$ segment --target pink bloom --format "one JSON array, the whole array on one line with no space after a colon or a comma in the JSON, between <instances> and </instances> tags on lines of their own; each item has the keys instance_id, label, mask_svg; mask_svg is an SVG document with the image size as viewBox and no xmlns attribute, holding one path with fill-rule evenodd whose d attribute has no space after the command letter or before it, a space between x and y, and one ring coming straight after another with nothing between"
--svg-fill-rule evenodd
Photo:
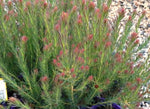
<instances>
[{"instance_id":1,"label":"pink bloom","mask_svg":"<svg viewBox=\"0 0 150 109\"><path fill-rule=\"evenodd\" d=\"M86 4L86 0L82 0L82 5L85 5Z\"/></svg>"},{"instance_id":2,"label":"pink bloom","mask_svg":"<svg viewBox=\"0 0 150 109\"><path fill-rule=\"evenodd\" d=\"M109 9L107 5L108 4L103 4L103 12L108 12L108 8Z\"/></svg>"},{"instance_id":3,"label":"pink bloom","mask_svg":"<svg viewBox=\"0 0 150 109\"><path fill-rule=\"evenodd\" d=\"M81 69L82 70L84 70L84 66L82 64Z\"/></svg>"},{"instance_id":4,"label":"pink bloom","mask_svg":"<svg viewBox=\"0 0 150 109\"><path fill-rule=\"evenodd\" d=\"M72 10L73 10L74 13L77 9L77 6L75 6L77 5L73 6Z\"/></svg>"},{"instance_id":5,"label":"pink bloom","mask_svg":"<svg viewBox=\"0 0 150 109\"><path fill-rule=\"evenodd\" d=\"M47 82L48 81L48 77L47 76L43 76L41 79L42 82Z\"/></svg>"},{"instance_id":6,"label":"pink bloom","mask_svg":"<svg viewBox=\"0 0 150 109\"><path fill-rule=\"evenodd\" d=\"M74 72L74 68L71 68L70 72L73 73Z\"/></svg>"},{"instance_id":7,"label":"pink bloom","mask_svg":"<svg viewBox=\"0 0 150 109\"><path fill-rule=\"evenodd\" d=\"M56 64L57 64L57 60L55 59L53 59L53 63Z\"/></svg>"},{"instance_id":8,"label":"pink bloom","mask_svg":"<svg viewBox=\"0 0 150 109\"><path fill-rule=\"evenodd\" d=\"M56 24L55 26L55 30L58 31L60 30L60 24Z\"/></svg>"},{"instance_id":9,"label":"pink bloom","mask_svg":"<svg viewBox=\"0 0 150 109\"><path fill-rule=\"evenodd\" d=\"M104 20L105 25L108 21L108 19L106 17Z\"/></svg>"},{"instance_id":10,"label":"pink bloom","mask_svg":"<svg viewBox=\"0 0 150 109\"><path fill-rule=\"evenodd\" d=\"M110 33L106 33L106 36L109 37L110 35Z\"/></svg>"},{"instance_id":11,"label":"pink bloom","mask_svg":"<svg viewBox=\"0 0 150 109\"><path fill-rule=\"evenodd\" d=\"M92 75L88 77L88 80L91 81L93 80L93 76Z\"/></svg>"},{"instance_id":12,"label":"pink bloom","mask_svg":"<svg viewBox=\"0 0 150 109\"><path fill-rule=\"evenodd\" d=\"M62 64L58 62L57 65L57 67L60 67L61 65Z\"/></svg>"},{"instance_id":13,"label":"pink bloom","mask_svg":"<svg viewBox=\"0 0 150 109\"><path fill-rule=\"evenodd\" d=\"M78 25L81 25L82 24L82 20L80 19L78 19L77 22Z\"/></svg>"},{"instance_id":14,"label":"pink bloom","mask_svg":"<svg viewBox=\"0 0 150 109\"><path fill-rule=\"evenodd\" d=\"M56 5L53 10L55 13L58 9L58 7Z\"/></svg>"},{"instance_id":15,"label":"pink bloom","mask_svg":"<svg viewBox=\"0 0 150 109\"><path fill-rule=\"evenodd\" d=\"M120 16L124 16L125 12L125 9L124 8L120 8L118 11L118 12Z\"/></svg>"},{"instance_id":16,"label":"pink bloom","mask_svg":"<svg viewBox=\"0 0 150 109\"><path fill-rule=\"evenodd\" d=\"M85 70L89 70L89 66L87 64L85 67Z\"/></svg>"},{"instance_id":17,"label":"pink bloom","mask_svg":"<svg viewBox=\"0 0 150 109\"><path fill-rule=\"evenodd\" d=\"M12 6L12 1L9 1L7 2L8 6Z\"/></svg>"},{"instance_id":18,"label":"pink bloom","mask_svg":"<svg viewBox=\"0 0 150 109\"><path fill-rule=\"evenodd\" d=\"M72 77L75 78L76 76L76 74L72 74Z\"/></svg>"},{"instance_id":19,"label":"pink bloom","mask_svg":"<svg viewBox=\"0 0 150 109\"><path fill-rule=\"evenodd\" d=\"M139 35L135 32L134 32L132 33L131 34L131 40L135 40L138 36Z\"/></svg>"},{"instance_id":20,"label":"pink bloom","mask_svg":"<svg viewBox=\"0 0 150 109\"><path fill-rule=\"evenodd\" d=\"M47 37L45 37L44 36L43 41L47 43L48 41Z\"/></svg>"},{"instance_id":21,"label":"pink bloom","mask_svg":"<svg viewBox=\"0 0 150 109\"><path fill-rule=\"evenodd\" d=\"M80 51L81 54L83 54L85 50L83 47Z\"/></svg>"},{"instance_id":22,"label":"pink bloom","mask_svg":"<svg viewBox=\"0 0 150 109\"><path fill-rule=\"evenodd\" d=\"M146 13L146 11L144 9L142 12L142 15L145 15Z\"/></svg>"},{"instance_id":23,"label":"pink bloom","mask_svg":"<svg viewBox=\"0 0 150 109\"><path fill-rule=\"evenodd\" d=\"M61 17L63 21L66 21L68 18L68 13L66 12L62 12Z\"/></svg>"},{"instance_id":24,"label":"pink bloom","mask_svg":"<svg viewBox=\"0 0 150 109\"><path fill-rule=\"evenodd\" d=\"M9 99L8 100L13 103L17 102L19 100L17 98L13 97L9 97Z\"/></svg>"},{"instance_id":25,"label":"pink bloom","mask_svg":"<svg viewBox=\"0 0 150 109\"><path fill-rule=\"evenodd\" d=\"M106 42L105 46L106 48L110 47L112 43L109 41L107 42Z\"/></svg>"},{"instance_id":26,"label":"pink bloom","mask_svg":"<svg viewBox=\"0 0 150 109\"><path fill-rule=\"evenodd\" d=\"M26 2L26 7L30 7L31 6L31 2L29 1Z\"/></svg>"},{"instance_id":27,"label":"pink bloom","mask_svg":"<svg viewBox=\"0 0 150 109\"><path fill-rule=\"evenodd\" d=\"M22 36L21 39L24 43L26 43L28 39L26 36Z\"/></svg>"},{"instance_id":28,"label":"pink bloom","mask_svg":"<svg viewBox=\"0 0 150 109\"><path fill-rule=\"evenodd\" d=\"M95 8L95 6L96 6L94 2L91 1L89 4L89 8Z\"/></svg>"},{"instance_id":29,"label":"pink bloom","mask_svg":"<svg viewBox=\"0 0 150 109\"><path fill-rule=\"evenodd\" d=\"M23 0L18 0L20 4L21 2L22 4Z\"/></svg>"},{"instance_id":30,"label":"pink bloom","mask_svg":"<svg viewBox=\"0 0 150 109\"><path fill-rule=\"evenodd\" d=\"M59 52L59 56L62 56L63 55L63 51L62 50Z\"/></svg>"},{"instance_id":31,"label":"pink bloom","mask_svg":"<svg viewBox=\"0 0 150 109\"><path fill-rule=\"evenodd\" d=\"M78 18L78 19L82 19L82 17L79 13Z\"/></svg>"},{"instance_id":32,"label":"pink bloom","mask_svg":"<svg viewBox=\"0 0 150 109\"><path fill-rule=\"evenodd\" d=\"M62 71L61 76L65 76L65 73L63 72Z\"/></svg>"},{"instance_id":33,"label":"pink bloom","mask_svg":"<svg viewBox=\"0 0 150 109\"><path fill-rule=\"evenodd\" d=\"M100 13L100 9L98 7L96 10L95 8L95 13L98 15Z\"/></svg>"},{"instance_id":34,"label":"pink bloom","mask_svg":"<svg viewBox=\"0 0 150 109\"><path fill-rule=\"evenodd\" d=\"M48 5L47 2L44 2L44 7L45 9Z\"/></svg>"},{"instance_id":35,"label":"pink bloom","mask_svg":"<svg viewBox=\"0 0 150 109\"><path fill-rule=\"evenodd\" d=\"M137 83L140 84L138 83L142 82L141 78L136 78Z\"/></svg>"},{"instance_id":36,"label":"pink bloom","mask_svg":"<svg viewBox=\"0 0 150 109\"><path fill-rule=\"evenodd\" d=\"M49 46L47 45L46 44L43 48L44 51L48 51L49 50Z\"/></svg>"},{"instance_id":37,"label":"pink bloom","mask_svg":"<svg viewBox=\"0 0 150 109\"><path fill-rule=\"evenodd\" d=\"M74 53L79 53L79 50L77 46L74 50Z\"/></svg>"},{"instance_id":38,"label":"pink bloom","mask_svg":"<svg viewBox=\"0 0 150 109\"><path fill-rule=\"evenodd\" d=\"M138 38L134 43L136 44L140 44L138 43L140 42Z\"/></svg>"},{"instance_id":39,"label":"pink bloom","mask_svg":"<svg viewBox=\"0 0 150 109\"><path fill-rule=\"evenodd\" d=\"M93 34L90 34L88 37L89 40L92 40L93 38Z\"/></svg>"},{"instance_id":40,"label":"pink bloom","mask_svg":"<svg viewBox=\"0 0 150 109\"><path fill-rule=\"evenodd\" d=\"M129 16L128 21L131 21L132 20L132 16Z\"/></svg>"}]
</instances>

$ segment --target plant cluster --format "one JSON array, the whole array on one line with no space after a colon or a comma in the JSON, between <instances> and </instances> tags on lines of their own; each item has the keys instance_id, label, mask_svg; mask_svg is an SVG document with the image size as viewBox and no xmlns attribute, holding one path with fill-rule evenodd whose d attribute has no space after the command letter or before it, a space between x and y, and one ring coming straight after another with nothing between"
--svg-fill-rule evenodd
<instances>
[{"instance_id":1,"label":"plant cluster","mask_svg":"<svg viewBox=\"0 0 150 109\"><path fill-rule=\"evenodd\" d=\"M149 37L145 43L139 44L138 34L137 31L131 33L131 29L136 12L133 12L126 23L124 30L123 36L119 38L119 33L120 29L119 25L125 14L125 9L121 8L118 12L118 17L114 22L114 26L113 30L108 17L109 9L112 0L102 1L104 0L98 0L96 5L92 0L74 0L70 1L66 0L51 0L47 1L43 0L33 0L29 1L17 0L9 1L4 3L3 0L0 0L0 76L4 78L8 86L8 92L14 91L22 98L12 97L9 98L8 103L26 109L66 109L89 108L96 109L99 107L104 106L109 109L114 108L119 109L119 105L124 108L127 107L132 108L138 108L140 100L143 100L143 95L140 91L142 85L146 84L150 77L149 72L148 59L145 60L145 63L136 63L142 56L142 54L137 54L136 59L132 59L132 55L144 47L148 44ZM136 26L137 29L142 18L144 17L145 12L144 10ZM133 49L137 46L139 46L138 50ZM4 9L7 3L7 11Z\"/></svg>"}]
</instances>

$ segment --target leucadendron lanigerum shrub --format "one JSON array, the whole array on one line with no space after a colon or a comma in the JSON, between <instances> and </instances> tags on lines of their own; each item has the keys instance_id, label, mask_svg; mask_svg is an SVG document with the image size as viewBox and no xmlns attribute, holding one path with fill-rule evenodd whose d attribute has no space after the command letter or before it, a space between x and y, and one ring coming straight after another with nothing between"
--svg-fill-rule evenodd
<instances>
[{"instance_id":1,"label":"leucadendron lanigerum shrub","mask_svg":"<svg viewBox=\"0 0 150 109\"><path fill-rule=\"evenodd\" d=\"M139 102L143 100L143 94L140 93L142 85L146 84L150 77L148 69L149 67L147 58L144 63L136 63L142 57L142 53L137 55L135 60L132 55L147 45L149 37L146 42L141 44L139 42L137 29L141 20L145 14L145 10L141 15L136 26L136 30L131 33L131 28L136 12L135 10L126 22L122 37L119 37L119 25L125 14L125 9L121 8L118 12L118 16L114 22L114 29L110 24L108 18L109 8L111 4L111 0L103 1L105 0L97 0L97 6L90 0L50 0L47 2L44 0L33 0L29 1L17 0L3 2L3 0L0 0L0 76L3 77L6 82L8 87L8 91L13 91L20 95L22 99L21 102L18 98L10 97L8 101L10 105L13 104L19 107L27 109L77 109L85 107L99 106L105 104L110 104L115 103L119 105L123 108L128 107L131 109L138 108ZM4 9L6 4L8 12ZM95 100L95 96L100 99ZM140 48L135 49L136 45Z\"/></svg>"}]
</instances>

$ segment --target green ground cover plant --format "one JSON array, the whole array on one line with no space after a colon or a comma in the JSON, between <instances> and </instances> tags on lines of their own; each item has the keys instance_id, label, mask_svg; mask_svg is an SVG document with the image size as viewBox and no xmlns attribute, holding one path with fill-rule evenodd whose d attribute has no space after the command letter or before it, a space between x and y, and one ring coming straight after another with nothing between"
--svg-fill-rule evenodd
<instances>
[{"instance_id":1,"label":"green ground cover plant","mask_svg":"<svg viewBox=\"0 0 150 109\"><path fill-rule=\"evenodd\" d=\"M111 28L108 17L109 9L112 1L110 0L105 1L101 0L98 0L97 6L92 0L55 0L57 1L49 0L50 1L40 0L26 1L20 0L6 1L0 0L0 77L3 77L8 86L8 91L14 91L22 98L22 102L19 98L10 97L8 101L9 105L14 105L23 109L77 109L86 108L97 109L103 105L106 109L116 109L110 104L116 103L123 108L129 107L129 109L138 108L140 101L145 100L142 93L140 93L142 85L146 84L150 80L148 60L149 58L146 59L144 63L137 63L142 56L140 53L133 60L132 55L147 45L149 37L146 42L141 44L139 42L137 29L140 23L140 20L146 15L144 10L136 27L135 32L131 32L131 27L137 11L133 12L126 23L122 37L119 37L119 33L120 29L119 25L125 14L125 9L121 8L118 12L118 17L114 22L114 28ZM133 49L137 46L139 46L138 50ZM8 7L6 12L5 5L9 6Z\"/></svg>"}]
</instances>

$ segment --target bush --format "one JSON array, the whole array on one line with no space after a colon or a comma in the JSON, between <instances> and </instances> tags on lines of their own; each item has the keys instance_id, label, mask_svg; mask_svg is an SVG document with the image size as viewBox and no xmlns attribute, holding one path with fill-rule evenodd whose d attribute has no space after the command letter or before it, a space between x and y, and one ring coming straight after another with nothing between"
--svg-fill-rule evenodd
<instances>
[{"instance_id":1,"label":"bush","mask_svg":"<svg viewBox=\"0 0 150 109\"><path fill-rule=\"evenodd\" d=\"M136 31L131 33L132 21L137 13L133 12L126 23L122 37L119 37L119 33L120 29L119 24L124 17L125 11L123 8L118 11L118 17L114 22L114 28L112 29L108 19L109 8L112 0L108 0L106 4L102 0L98 0L97 7L91 0L81 0L67 1L69 0L55 1L49 0L49 2L42 0L29 1L17 0L13 0L15 2L7 1L8 11L4 9L5 4L1 0L0 13L0 70L0 75L4 78L7 83L9 91L17 92L20 97L24 100L20 101L19 98L10 97L8 102L19 107L27 109L33 108L38 109L73 109L96 106L99 107L102 105L111 108L116 108L112 105L116 103L125 108L126 107L132 108L138 107L139 103L143 99L141 91L141 86L147 83L150 78L149 72L148 57L144 63L137 63L143 54L138 54L134 60L132 55L137 52L147 45L149 37L146 42L141 44L139 42L137 29L141 20L144 17L145 11L141 16L136 27ZM138 50L134 48L138 46Z\"/></svg>"}]
</instances>

